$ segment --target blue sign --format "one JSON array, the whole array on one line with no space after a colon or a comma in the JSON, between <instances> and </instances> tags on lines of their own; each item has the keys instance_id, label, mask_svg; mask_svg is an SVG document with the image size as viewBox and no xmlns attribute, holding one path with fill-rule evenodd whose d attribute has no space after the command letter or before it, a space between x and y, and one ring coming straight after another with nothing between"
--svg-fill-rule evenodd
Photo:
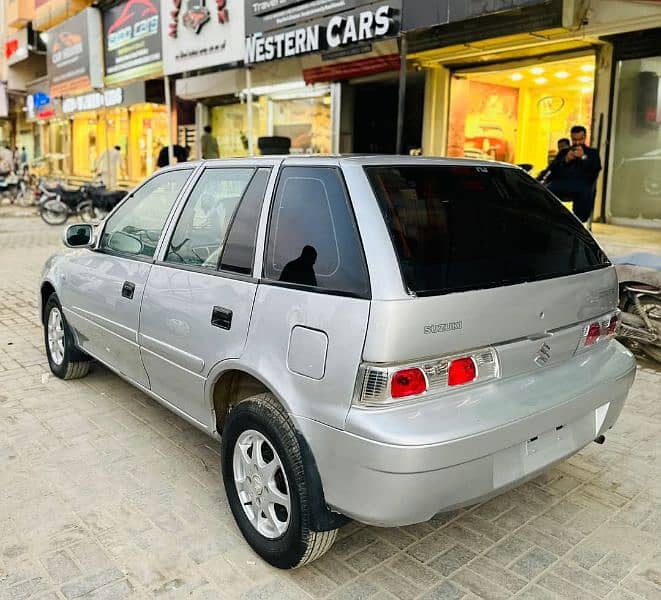
<instances>
[{"instance_id":1,"label":"blue sign","mask_svg":"<svg viewBox=\"0 0 661 600\"><path fill-rule=\"evenodd\" d=\"M38 109L44 107L50 103L50 98L48 94L41 92L36 92L33 96L34 106Z\"/></svg>"}]
</instances>

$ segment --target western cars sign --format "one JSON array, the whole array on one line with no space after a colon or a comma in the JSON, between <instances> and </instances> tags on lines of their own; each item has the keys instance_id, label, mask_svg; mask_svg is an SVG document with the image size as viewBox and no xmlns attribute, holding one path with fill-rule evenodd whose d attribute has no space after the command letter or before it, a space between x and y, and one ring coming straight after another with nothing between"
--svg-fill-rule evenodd
<instances>
[{"instance_id":1,"label":"western cars sign","mask_svg":"<svg viewBox=\"0 0 661 600\"><path fill-rule=\"evenodd\" d=\"M401 3L389 2L387 3L370 3L354 9L330 15L320 19L304 20L293 27L265 32L254 32L246 38L245 49L245 62L250 63L258 63L301 55L307 53L331 50L357 43L374 41L396 34L399 29L399 18ZM289 21L292 9L288 9L283 16L283 22ZM300 18L304 19L307 12L301 11ZM318 2L308 3L319 7Z\"/></svg>"},{"instance_id":2,"label":"western cars sign","mask_svg":"<svg viewBox=\"0 0 661 600\"><path fill-rule=\"evenodd\" d=\"M167 75L216 66L234 64L243 61L244 18L244 0L161 0L162 14L166 16L166 22L162 32L163 44L164 70Z\"/></svg>"}]
</instances>

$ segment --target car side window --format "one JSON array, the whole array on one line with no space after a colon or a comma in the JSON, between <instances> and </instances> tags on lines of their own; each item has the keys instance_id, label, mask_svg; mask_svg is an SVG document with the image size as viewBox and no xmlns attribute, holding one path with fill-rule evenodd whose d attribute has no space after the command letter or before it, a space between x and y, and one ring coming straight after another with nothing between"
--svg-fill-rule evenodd
<instances>
[{"instance_id":1,"label":"car side window","mask_svg":"<svg viewBox=\"0 0 661 600\"><path fill-rule=\"evenodd\" d=\"M369 284L364 255L351 208L338 169L330 167L285 167L282 171L276 192L270 218L265 278L281 282L312 287L332 292L364 297L369 296Z\"/></svg>"},{"instance_id":2,"label":"car side window","mask_svg":"<svg viewBox=\"0 0 661 600\"><path fill-rule=\"evenodd\" d=\"M227 233L237 208L255 172L255 168L211 168L204 171L195 185L182 212L169 245L165 258L166 262L188 265L213 270L217 270Z\"/></svg>"},{"instance_id":3,"label":"car side window","mask_svg":"<svg viewBox=\"0 0 661 600\"><path fill-rule=\"evenodd\" d=\"M99 250L113 254L127 255L144 258L153 258L162 231L168 216L180 192L191 173L192 169L181 169L166 172L156 175L129 197L107 221L98 248Z\"/></svg>"}]
</instances>

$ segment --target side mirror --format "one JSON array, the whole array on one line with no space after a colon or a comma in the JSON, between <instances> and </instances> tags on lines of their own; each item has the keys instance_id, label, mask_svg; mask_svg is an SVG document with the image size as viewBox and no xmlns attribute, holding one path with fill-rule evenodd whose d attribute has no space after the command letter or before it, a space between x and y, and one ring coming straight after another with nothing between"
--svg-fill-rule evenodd
<instances>
[{"instance_id":1,"label":"side mirror","mask_svg":"<svg viewBox=\"0 0 661 600\"><path fill-rule=\"evenodd\" d=\"M113 251L125 254L136 255L140 254L143 250L143 245L139 238L121 231L116 231L111 234L107 240L106 247Z\"/></svg>"},{"instance_id":2,"label":"side mirror","mask_svg":"<svg viewBox=\"0 0 661 600\"><path fill-rule=\"evenodd\" d=\"M91 224L77 224L68 226L64 232L63 241L66 246L72 248L79 248L92 247L94 244L94 230Z\"/></svg>"}]
</instances>

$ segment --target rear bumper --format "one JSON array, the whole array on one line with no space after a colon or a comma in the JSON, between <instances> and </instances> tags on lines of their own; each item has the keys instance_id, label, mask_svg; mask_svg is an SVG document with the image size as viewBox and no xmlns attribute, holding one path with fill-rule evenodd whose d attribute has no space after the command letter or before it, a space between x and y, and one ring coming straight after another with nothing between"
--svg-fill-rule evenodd
<instances>
[{"instance_id":1,"label":"rear bumper","mask_svg":"<svg viewBox=\"0 0 661 600\"><path fill-rule=\"evenodd\" d=\"M427 417L434 416L434 404L416 408L420 420L402 418L396 443L387 443L380 434L378 440L336 429L302 417L295 417L296 423L308 442L316 460L324 489L326 502L331 508L360 522L383 526L397 526L426 521L438 512L477 502L517 485L577 452L613 425L619 416L635 376L635 361L630 352L616 342L611 342L588 361L593 377L588 385L576 389L576 379L570 376L574 369L585 365L573 361L535 376L497 382L504 401L514 402L531 410L526 416L470 435L448 439L448 433L438 426L438 442L413 445L400 443L413 423L428 423ZM479 411L464 415L480 421ZM411 439L419 439L415 431L410 431ZM373 412L376 423L382 417ZM545 404L538 399L540 395L547 399ZM489 406L480 408L486 415Z\"/></svg>"}]
</instances>

